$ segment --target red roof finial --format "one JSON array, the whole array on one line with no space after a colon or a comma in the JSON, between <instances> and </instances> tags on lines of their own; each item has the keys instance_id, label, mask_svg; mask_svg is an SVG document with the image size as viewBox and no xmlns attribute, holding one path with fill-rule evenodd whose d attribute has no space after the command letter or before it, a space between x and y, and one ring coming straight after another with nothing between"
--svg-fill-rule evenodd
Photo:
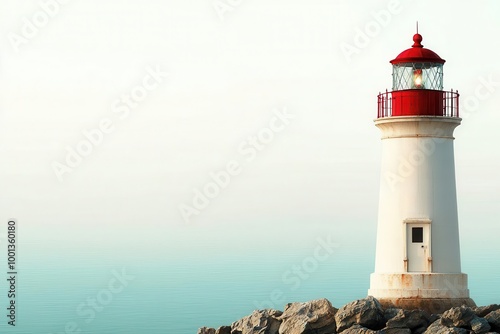
<instances>
[{"instance_id":1,"label":"red roof finial","mask_svg":"<svg viewBox=\"0 0 500 334\"><path fill-rule=\"evenodd\" d=\"M414 44L411 46L414 47L422 48L424 46L421 43L423 39L422 35L421 35L417 33L413 37Z\"/></svg>"},{"instance_id":2,"label":"red roof finial","mask_svg":"<svg viewBox=\"0 0 500 334\"><path fill-rule=\"evenodd\" d=\"M414 45L413 43L412 47L417 47L421 48L424 46L421 43L422 39L423 40L422 36L418 33L418 20L416 23L416 33L413 37Z\"/></svg>"}]
</instances>

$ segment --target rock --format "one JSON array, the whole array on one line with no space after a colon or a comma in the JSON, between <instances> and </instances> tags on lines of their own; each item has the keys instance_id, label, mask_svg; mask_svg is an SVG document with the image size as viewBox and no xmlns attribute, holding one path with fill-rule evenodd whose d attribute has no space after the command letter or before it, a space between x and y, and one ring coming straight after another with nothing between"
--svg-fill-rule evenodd
<instances>
[{"instance_id":1,"label":"rock","mask_svg":"<svg viewBox=\"0 0 500 334\"><path fill-rule=\"evenodd\" d=\"M229 326L221 326L223 327L219 327L215 332L215 334L231 334L231 327Z\"/></svg>"},{"instance_id":2,"label":"rock","mask_svg":"<svg viewBox=\"0 0 500 334\"><path fill-rule=\"evenodd\" d=\"M278 318L282 315L281 311L267 309L265 310L256 310L250 315L239 320L235 322L231 325L231 333L236 334L278 334L278 332L281 322Z\"/></svg>"},{"instance_id":3,"label":"rock","mask_svg":"<svg viewBox=\"0 0 500 334\"><path fill-rule=\"evenodd\" d=\"M500 305L496 304L490 304L492 305L477 307L473 308L473 310L478 317L484 317L491 312L496 310L500 309Z\"/></svg>"},{"instance_id":4,"label":"rock","mask_svg":"<svg viewBox=\"0 0 500 334\"><path fill-rule=\"evenodd\" d=\"M448 332L446 333L453 334L468 334L468 331L466 329L458 327L450 327L452 328L448 328Z\"/></svg>"},{"instance_id":5,"label":"rock","mask_svg":"<svg viewBox=\"0 0 500 334\"><path fill-rule=\"evenodd\" d=\"M326 298L303 303L291 303L286 305L283 313L280 318L279 318L282 322L279 328L279 334L307 334L311 333L320 334L324 334L335 333L335 315L337 311Z\"/></svg>"},{"instance_id":6,"label":"rock","mask_svg":"<svg viewBox=\"0 0 500 334\"><path fill-rule=\"evenodd\" d=\"M391 319L396 316L401 309L397 308L389 308L384 310L384 318L386 323Z\"/></svg>"},{"instance_id":7,"label":"rock","mask_svg":"<svg viewBox=\"0 0 500 334\"><path fill-rule=\"evenodd\" d=\"M376 334L377 332L375 331L356 324L351 327L341 332L341 334Z\"/></svg>"},{"instance_id":8,"label":"rock","mask_svg":"<svg viewBox=\"0 0 500 334\"><path fill-rule=\"evenodd\" d=\"M369 297L349 303L338 310L335 316L335 320L337 325L337 332L340 332L350 327L354 324L358 324L364 327L377 330L383 328L385 324L384 312L378 300L370 296Z\"/></svg>"},{"instance_id":9,"label":"rock","mask_svg":"<svg viewBox=\"0 0 500 334\"><path fill-rule=\"evenodd\" d=\"M389 328L408 328L412 330L423 327L426 329L430 322L430 315L426 312L422 310L404 310L400 309L396 315L388 321L386 327Z\"/></svg>"},{"instance_id":10,"label":"rock","mask_svg":"<svg viewBox=\"0 0 500 334\"><path fill-rule=\"evenodd\" d=\"M385 328L376 332L378 334L411 334L412 332L410 329L406 328Z\"/></svg>"},{"instance_id":11,"label":"rock","mask_svg":"<svg viewBox=\"0 0 500 334\"><path fill-rule=\"evenodd\" d=\"M422 334L427 330L427 326L424 326L416 328L411 331L414 334Z\"/></svg>"},{"instance_id":12,"label":"rock","mask_svg":"<svg viewBox=\"0 0 500 334\"><path fill-rule=\"evenodd\" d=\"M471 320L470 324L471 328L475 334L479 334L488 333L491 328L491 327L486 319L482 318L476 316L476 317Z\"/></svg>"},{"instance_id":13,"label":"rock","mask_svg":"<svg viewBox=\"0 0 500 334\"><path fill-rule=\"evenodd\" d=\"M285 305L285 312L269 309L255 311L250 315L235 322L230 326L222 326L217 329L206 327L199 328L197 334L343 334L489 334L500 334L500 304L495 304L479 307L469 307L464 305L451 308L442 314L430 314L425 311L416 309L389 308L384 310L378 300L370 296L350 303L337 310L326 298L302 303L292 303Z\"/></svg>"},{"instance_id":14,"label":"rock","mask_svg":"<svg viewBox=\"0 0 500 334\"><path fill-rule=\"evenodd\" d=\"M431 314L430 316L429 323L431 324L437 320L438 320L442 317L441 316L440 314Z\"/></svg>"},{"instance_id":15,"label":"rock","mask_svg":"<svg viewBox=\"0 0 500 334\"><path fill-rule=\"evenodd\" d=\"M440 319L439 319L435 321L431 323L431 324L426 330L424 333L427 334L434 334L439 333L440 330L446 326L441 325Z\"/></svg>"},{"instance_id":16,"label":"rock","mask_svg":"<svg viewBox=\"0 0 500 334\"><path fill-rule=\"evenodd\" d=\"M491 312L484 317L484 319L488 321L488 322L491 326L493 330L498 331L496 332L500 331L500 309Z\"/></svg>"},{"instance_id":17,"label":"rock","mask_svg":"<svg viewBox=\"0 0 500 334\"><path fill-rule=\"evenodd\" d=\"M470 324L471 320L475 318L476 316L472 309L466 306L459 307L454 307L444 312L441 317L441 324L448 327L469 327L470 329Z\"/></svg>"},{"instance_id":18,"label":"rock","mask_svg":"<svg viewBox=\"0 0 500 334\"><path fill-rule=\"evenodd\" d=\"M441 320L436 320L430 325L424 333L425 334L467 334L468 332L466 329L462 328L454 327L450 328L441 324Z\"/></svg>"}]
</instances>

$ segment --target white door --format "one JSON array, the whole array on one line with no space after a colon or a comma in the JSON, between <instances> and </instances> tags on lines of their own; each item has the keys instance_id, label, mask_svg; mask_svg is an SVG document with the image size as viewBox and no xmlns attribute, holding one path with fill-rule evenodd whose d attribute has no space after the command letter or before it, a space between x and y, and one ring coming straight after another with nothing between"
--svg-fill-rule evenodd
<instances>
[{"instance_id":1,"label":"white door","mask_svg":"<svg viewBox=\"0 0 500 334\"><path fill-rule=\"evenodd\" d=\"M407 224L407 248L408 268L408 272L424 272L428 271L428 257L429 235L429 224Z\"/></svg>"}]
</instances>

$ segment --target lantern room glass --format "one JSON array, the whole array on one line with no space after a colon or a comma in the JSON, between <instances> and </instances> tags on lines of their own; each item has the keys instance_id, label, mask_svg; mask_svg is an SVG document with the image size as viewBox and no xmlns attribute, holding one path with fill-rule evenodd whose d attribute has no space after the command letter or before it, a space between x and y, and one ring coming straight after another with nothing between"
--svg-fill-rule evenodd
<instances>
[{"instance_id":1,"label":"lantern room glass","mask_svg":"<svg viewBox=\"0 0 500 334\"><path fill-rule=\"evenodd\" d=\"M443 64L437 63L401 63L397 64L393 64L393 90L420 89L439 90L443 90Z\"/></svg>"}]
</instances>

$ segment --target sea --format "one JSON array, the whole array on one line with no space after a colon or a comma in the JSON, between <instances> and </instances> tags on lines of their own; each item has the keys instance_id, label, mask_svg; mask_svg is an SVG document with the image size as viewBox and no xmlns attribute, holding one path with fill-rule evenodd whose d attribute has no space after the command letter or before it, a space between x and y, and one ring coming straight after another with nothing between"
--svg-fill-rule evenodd
<instances>
[{"instance_id":1,"label":"sea","mask_svg":"<svg viewBox=\"0 0 500 334\"><path fill-rule=\"evenodd\" d=\"M201 326L216 327L228 325L259 308L273 308L282 310L287 303L326 298L336 307L366 296L369 285L369 276L373 269L374 255L365 251L340 248L330 253L324 250L320 252L289 249L270 253L233 254L230 249L210 259L202 254L170 257L162 254L153 257L150 251L142 255L138 248L129 254L97 251L90 244L84 253L70 256L55 244L38 252L21 253L16 285L15 310L15 326L8 325L10 300L7 295L8 284L2 284L3 320L0 324L0 333L148 333L195 334ZM500 266L492 265L494 254L479 256L471 254L462 258L463 271L469 274L469 289L477 304L483 305L500 302L498 289L500 274Z\"/></svg>"}]
</instances>

